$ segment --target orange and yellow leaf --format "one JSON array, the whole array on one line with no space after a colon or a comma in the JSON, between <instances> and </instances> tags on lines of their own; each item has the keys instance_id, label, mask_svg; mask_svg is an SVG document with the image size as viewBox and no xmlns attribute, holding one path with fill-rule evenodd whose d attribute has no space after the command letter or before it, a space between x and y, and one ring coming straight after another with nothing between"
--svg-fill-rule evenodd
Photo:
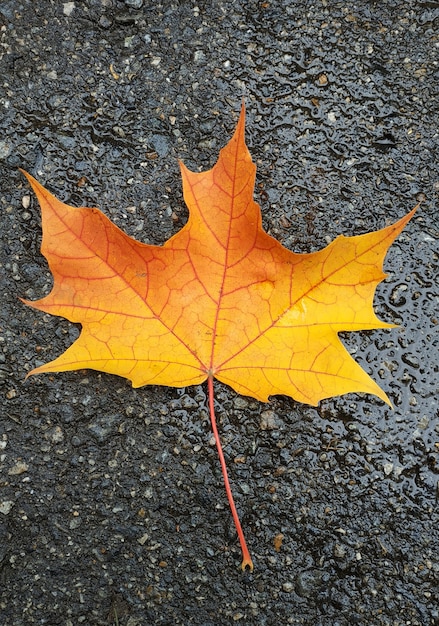
<instances>
[{"instance_id":1,"label":"orange and yellow leaf","mask_svg":"<svg viewBox=\"0 0 439 626\"><path fill-rule=\"evenodd\" d=\"M41 204L43 225L42 252L47 259L55 281L51 293L37 302L25 302L38 309L83 324L79 338L57 359L33 370L31 374L89 368L127 377L135 387L152 384L180 387L197 384L212 376L241 393L266 402L270 395L285 394L301 402L316 405L323 398L353 392L373 393L388 403L387 395L351 357L337 335L341 332L392 327L378 319L372 308L375 289L385 276L382 267L389 246L414 214L415 209L396 223L378 231L352 237L338 236L327 248L307 255L290 252L262 229L260 208L253 199L256 170L244 140L245 115L243 111L232 139L221 151L217 164L209 171L194 174L181 163L184 197L190 213L188 223L162 246L145 245L127 236L98 209L74 208L59 201L31 176L26 174Z\"/></svg>"}]
</instances>

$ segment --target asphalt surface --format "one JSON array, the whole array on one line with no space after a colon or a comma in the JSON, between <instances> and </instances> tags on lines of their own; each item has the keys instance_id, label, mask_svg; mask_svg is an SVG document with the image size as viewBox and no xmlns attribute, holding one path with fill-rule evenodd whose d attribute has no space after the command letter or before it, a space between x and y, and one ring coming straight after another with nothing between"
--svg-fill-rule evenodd
<instances>
[{"instance_id":1,"label":"asphalt surface","mask_svg":"<svg viewBox=\"0 0 439 626\"><path fill-rule=\"evenodd\" d=\"M438 405L438 129L438 2L345 0L150 2L139 0L1 0L0 123L1 320L0 519L1 625L193 625L424 626L439 624ZM239 546L229 512L207 414L205 386L179 390L154 386L133 390L126 380L86 370L24 379L30 369L59 355L80 332L72 323L26 308L18 298L38 299L50 291L51 276L40 252L41 233L39 208L18 168L26 169L63 200L75 206L98 206L129 234L147 243L161 244L183 225L188 215L182 198L177 159L195 170L211 168L235 126L243 97L248 110L247 141L258 168L255 196L262 209L264 228L289 248L300 253L321 248L339 234L359 234L391 223L423 199L422 208L389 251L385 265L388 278L378 289L375 303L378 316L400 328L344 335L345 344L393 400L394 411L372 396L353 395L327 400L315 409L278 396L265 405L216 385L218 420L238 509L255 565L254 573L241 573Z\"/></svg>"}]
</instances>

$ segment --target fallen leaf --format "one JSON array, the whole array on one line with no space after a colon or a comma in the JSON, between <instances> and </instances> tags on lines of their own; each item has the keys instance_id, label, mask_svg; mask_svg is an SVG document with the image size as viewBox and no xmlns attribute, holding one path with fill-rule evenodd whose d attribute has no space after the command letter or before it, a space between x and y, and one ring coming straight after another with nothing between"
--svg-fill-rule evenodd
<instances>
[{"instance_id":1,"label":"fallen leaf","mask_svg":"<svg viewBox=\"0 0 439 626\"><path fill-rule=\"evenodd\" d=\"M243 109L235 132L211 170L194 174L181 163L184 197L190 213L187 224L162 246L145 245L129 237L96 208L74 208L58 200L31 176L25 173L41 204L43 228L42 252L47 259L55 282L49 295L35 302L24 301L35 308L83 325L79 338L57 359L32 370L31 374L89 368L129 378L134 387L152 384L180 387L199 384L208 379L211 419L227 489L227 473L214 418L212 380L216 378L241 393L266 402L271 395L282 394L315 406L322 398L353 392L373 393L390 405L387 395L351 357L337 335L341 332L393 327L377 318L372 307L376 286L386 276L381 269L387 249L412 216L416 209L394 224L379 231L352 237L340 236L322 251L296 255L262 230L260 207L252 200L256 170L244 141L245 114ZM253 565L240 536L244 556L243 567ZM239 521L228 490L229 501L239 534Z\"/></svg>"}]
</instances>

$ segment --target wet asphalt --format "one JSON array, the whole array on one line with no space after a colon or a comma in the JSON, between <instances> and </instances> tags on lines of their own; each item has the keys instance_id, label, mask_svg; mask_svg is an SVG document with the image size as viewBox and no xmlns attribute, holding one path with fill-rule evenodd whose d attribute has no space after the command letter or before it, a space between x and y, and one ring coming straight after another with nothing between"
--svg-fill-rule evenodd
<instances>
[{"instance_id":1,"label":"wet asphalt","mask_svg":"<svg viewBox=\"0 0 439 626\"><path fill-rule=\"evenodd\" d=\"M427 626L439 623L439 589L438 254L438 2L346 0L150 2L143 0L1 0L0 5L0 175L1 281L0 362L0 621L1 625L98 626L190 625ZM79 334L76 325L25 307L18 298L37 299L50 292L51 276L41 252L40 208L18 168L26 169L63 200L75 206L97 206L131 236L160 246L188 219L179 180L178 158L194 171L211 167L234 128L243 97L247 107L247 142L258 169L255 196L261 207L265 229L291 250L303 252L319 249L340 234L358 234L390 224L422 200L422 208L389 251L384 268L389 277L377 288L376 314L398 328L344 335L342 339L357 360L389 394L394 411L372 396L353 395L326 400L315 409L278 396L265 405L216 384L218 421L236 501L255 566L253 574L240 572L240 550L228 508L208 418L205 387L134 389L123 379L87 370L24 379L30 369L59 355Z\"/></svg>"}]
</instances>

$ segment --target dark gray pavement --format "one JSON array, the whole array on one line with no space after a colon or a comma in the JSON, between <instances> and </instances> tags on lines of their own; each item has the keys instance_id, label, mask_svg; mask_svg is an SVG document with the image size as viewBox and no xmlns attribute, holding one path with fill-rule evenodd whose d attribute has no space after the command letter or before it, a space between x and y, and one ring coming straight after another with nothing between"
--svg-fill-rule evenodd
<instances>
[{"instance_id":1,"label":"dark gray pavement","mask_svg":"<svg viewBox=\"0 0 439 626\"><path fill-rule=\"evenodd\" d=\"M1 251L0 584L0 625L148 625L349 626L427 626L439 623L438 404L438 166L439 3L433 1L239 0L153 2L138 0L0 0L0 203ZM265 228L289 248L298 252L319 249L338 234L359 234L394 221L425 197L422 208L392 248L384 265L390 277L377 289L376 310L384 320L402 325L398 329L343 336L356 359L383 387L396 407L393 412L373 397L352 395L325 401L317 410L278 396L265 406L217 384L218 417L235 496L255 565L253 575L239 571L240 554L225 495L207 415L205 389L132 388L127 381L90 370L24 379L29 369L60 354L79 333L74 325L23 306L18 297L37 299L50 291L51 277L40 251L40 209L17 167L27 169L60 198L74 205L98 206L131 236L160 245L184 224L187 214L182 198L177 158L193 169L211 167L234 128L243 96L248 108L247 140L258 169L255 197L261 205Z\"/></svg>"}]
</instances>

